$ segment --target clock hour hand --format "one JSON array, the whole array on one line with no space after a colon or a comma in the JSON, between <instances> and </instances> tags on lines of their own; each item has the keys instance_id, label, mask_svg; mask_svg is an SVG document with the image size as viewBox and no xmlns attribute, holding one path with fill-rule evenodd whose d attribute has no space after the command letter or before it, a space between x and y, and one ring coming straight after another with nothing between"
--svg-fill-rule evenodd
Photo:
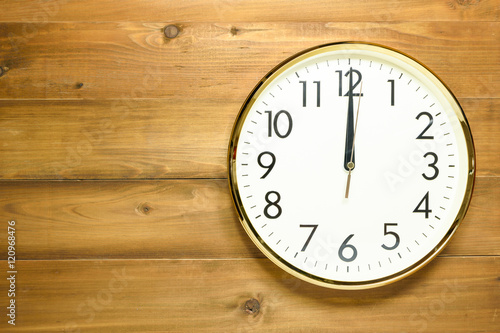
<instances>
[{"instance_id":1,"label":"clock hour hand","mask_svg":"<svg viewBox=\"0 0 500 333\"><path fill-rule=\"evenodd\" d=\"M347 118L346 129L345 152L344 157L344 167L346 171L351 171L354 167L354 161L355 163L354 154L353 140L354 136L354 121L353 98L353 83L352 66L349 72L349 79L348 102ZM351 166L351 168L348 167Z\"/></svg>"}]
</instances>

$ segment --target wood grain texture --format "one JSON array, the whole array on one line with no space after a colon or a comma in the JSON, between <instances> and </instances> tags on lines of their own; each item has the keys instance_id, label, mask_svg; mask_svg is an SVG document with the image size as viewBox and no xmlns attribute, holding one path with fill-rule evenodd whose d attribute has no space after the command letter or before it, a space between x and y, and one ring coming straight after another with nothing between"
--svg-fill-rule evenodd
<instances>
[{"instance_id":1,"label":"wood grain texture","mask_svg":"<svg viewBox=\"0 0 500 333\"><path fill-rule=\"evenodd\" d=\"M295 279L265 259L243 260L185 260L23 261L18 264L22 271L19 275L18 320L15 331L28 332L104 332L149 331L163 332L200 330L212 332L333 332L419 332L471 332L475 331L492 332L498 331L498 308L500 304L500 263L498 257L473 257L469 258L438 258L427 267L408 278L388 286L364 291L339 291L322 288ZM245 302L253 297L261 303L259 312L251 315L245 311ZM0 288L7 289L6 279L1 279ZM5 304L6 295L2 293L0 301Z\"/></svg>"},{"instance_id":2,"label":"wood grain texture","mask_svg":"<svg viewBox=\"0 0 500 333\"><path fill-rule=\"evenodd\" d=\"M182 32L176 39L167 39L162 32L165 23L49 23L28 28L22 23L0 23L0 66L10 68L0 79L0 99L91 99L114 98L160 98L211 99L222 103L228 100L242 102L248 93L267 72L287 58L304 49L321 44L351 40L375 42L398 49L420 60L438 74L459 98L481 98L500 97L499 85L500 81L500 24L496 22L432 22L294 23L243 23L235 25L228 23L179 23Z\"/></svg>"},{"instance_id":3,"label":"wood grain texture","mask_svg":"<svg viewBox=\"0 0 500 333\"><path fill-rule=\"evenodd\" d=\"M37 0L15 1L0 0L0 230L0 269L5 270L0 280L0 332L189 332L201 330L215 332L499 332L500 280L500 90L500 5L498 0L384 0L362 1L318 0L303 1L270 0L100 1ZM316 45L347 40L375 42L401 50L425 63L450 87L460 101L471 126L476 149L478 177L468 214L449 245L433 262L414 275L387 287L357 292L336 291L314 286L286 274L262 255L246 235L237 218L227 184L227 146L234 120L247 94L270 69L297 52ZM17 323L13 330L4 316L7 304L7 220L16 220L17 275L16 280ZM168 40L162 32L167 23L179 26L180 36ZM261 304L258 314L246 311L245 302L253 298Z\"/></svg>"},{"instance_id":4,"label":"wood grain texture","mask_svg":"<svg viewBox=\"0 0 500 333\"><path fill-rule=\"evenodd\" d=\"M242 101L220 103L212 100L170 99L147 100L47 101L16 100L0 101L0 131L3 141L0 151L0 179L115 179L174 178L227 178L227 148L232 128ZM461 104L470 124L475 143L477 158L477 175L482 176L499 176L500 136L500 99L460 99Z\"/></svg>"},{"instance_id":5,"label":"wood grain texture","mask_svg":"<svg viewBox=\"0 0 500 333\"><path fill-rule=\"evenodd\" d=\"M16 220L21 251L19 259L101 259L180 258L184 259L260 258L264 257L245 233L239 222L229 194L227 180L174 180L170 181L121 181L43 182L39 181L15 182L0 182L0 220ZM500 177L483 177L477 179L474 195L466 218L451 242L441 255L447 256L486 255L500 255L500 208L490 203L500 201ZM0 248L7 248L7 238L0 238ZM2 252L2 258L7 259L6 254Z\"/></svg>"},{"instance_id":6,"label":"wood grain texture","mask_svg":"<svg viewBox=\"0 0 500 333\"><path fill-rule=\"evenodd\" d=\"M57 0L42 2L35 0L26 0L22 2L14 2L7 0L1 0L0 5L9 9L3 12L0 22L45 21L122 21L131 22L135 21L158 22L182 21L189 22L284 22L300 21L305 22L332 21L338 22L353 21L497 21L499 17L499 9L498 2L494 0L422 0L417 2L410 0L382 0L362 1L328 0L295 1L291 3L284 0L218 0L212 1L194 0L172 1L121 0L119 10L114 1L104 0L97 2L90 0L75 1Z\"/></svg>"}]
</instances>

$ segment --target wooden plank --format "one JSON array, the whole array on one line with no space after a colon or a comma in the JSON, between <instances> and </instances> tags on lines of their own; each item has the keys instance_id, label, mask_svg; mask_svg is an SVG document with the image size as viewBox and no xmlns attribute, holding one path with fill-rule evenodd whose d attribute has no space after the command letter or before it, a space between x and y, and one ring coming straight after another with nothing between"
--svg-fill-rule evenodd
<instances>
[{"instance_id":1,"label":"wooden plank","mask_svg":"<svg viewBox=\"0 0 500 333\"><path fill-rule=\"evenodd\" d=\"M334 331L351 332L416 332L420 331L437 332L498 332L498 309L500 305L500 290L499 286L500 262L498 257L470 257L466 258L438 258L428 266L408 278L388 286L364 291L338 291L319 287L303 282L283 272L267 259L240 260L147 260L79 261L18 261L16 304L17 308L16 331L31 332L53 332L65 330L69 332L192 331L202 329L209 332L285 331L290 332L330 332ZM253 298L260 303L259 313L248 313L245 309L246 301ZM8 290L7 279L0 279L1 290ZM7 292L0 295L1 304L7 304ZM4 317L1 327L5 330L8 325Z\"/></svg>"},{"instance_id":2,"label":"wooden plank","mask_svg":"<svg viewBox=\"0 0 500 333\"><path fill-rule=\"evenodd\" d=\"M0 4L7 9L2 13L1 22L40 21L136 21L157 22L168 21L205 22L285 22L298 21L307 22L330 21L489 21L497 21L499 8L495 0L471 1L460 0L448 1L423 0L418 2L410 0L374 0L367 2L332 0L334 1L316 0L291 2L283 0L269 1L265 0L239 1L216 0L207 2L200 0L168 1L122 0L118 10L115 2L108 0L96 2L89 0L78 1L58 0L43 2L32 0L17 2L2 0Z\"/></svg>"},{"instance_id":3,"label":"wooden plank","mask_svg":"<svg viewBox=\"0 0 500 333\"><path fill-rule=\"evenodd\" d=\"M191 101L180 100L48 101L0 101L0 129L3 134L3 144L0 148L0 178L11 179L68 178L72 179L167 178L187 177L220 178L226 177L227 149L233 123L240 107L237 103L223 104L217 102Z\"/></svg>"},{"instance_id":4,"label":"wooden plank","mask_svg":"<svg viewBox=\"0 0 500 333\"><path fill-rule=\"evenodd\" d=\"M242 101L262 76L286 58L304 49L329 42L352 40L375 42L396 48L417 58L436 72L460 98L475 97L500 97L500 73L499 22L437 22L307 23L288 23L244 23L238 24L178 23L182 30L178 38L168 39L162 33L163 23L50 23L26 28L24 23L2 23L0 30L0 66L10 69L0 78L0 99L41 99L158 98L173 97L191 99L212 99L221 102L231 100Z\"/></svg>"},{"instance_id":5,"label":"wooden plank","mask_svg":"<svg viewBox=\"0 0 500 333\"><path fill-rule=\"evenodd\" d=\"M500 114L498 111L500 107L500 99L484 99L480 100L465 100L460 101L462 107L469 123L473 137L476 154L476 166L478 175L496 176L500 175L500 162L499 158L500 154Z\"/></svg>"},{"instance_id":6,"label":"wooden plank","mask_svg":"<svg viewBox=\"0 0 500 333\"><path fill-rule=\"evenodd\" d=\"M2 138L0 149L0 179L98 179L145 178L227 178L227 147L233 124L243 100L235 102L226 101L175 99L146 100L48 101L10 100L0 102L0 131ZM500 134L500 99L462 99L461 103L469 120L474 137L477 155L478 175L500 176L500 166L498 162Z\"/></svg>"},{"instance_id":7,"label":"wooden plank","mask_svg":"<svg viewBox=\"0 0 500 333\"><path fill-rule=\"evenodd\" d=\"M70 259L177 258L262 258L263 256L246 235L239 222L232 204L226 180L173 180L169 181L70 181L58 182L30 181L0 182L0 221L15 220L19 242L19 259ZM500 208L490 203L500 201L500 177L478 177L473 198L466 219L442 255L500 255ZM7 248L7 237L0 237L0 248ZM3 251L0 258L6 259L7 253Z\"/></svg>"}]
</instances>

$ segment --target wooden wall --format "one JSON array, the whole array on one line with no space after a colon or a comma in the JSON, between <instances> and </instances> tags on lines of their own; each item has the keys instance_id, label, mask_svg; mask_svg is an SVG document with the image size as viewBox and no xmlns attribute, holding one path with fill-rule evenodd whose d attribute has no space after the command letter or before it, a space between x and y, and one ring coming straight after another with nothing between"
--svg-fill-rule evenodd
<instances>
[{"instance_id":1,"label":"wooden wall","mask_svg":"<svg viewBox=\"0 0 500 333\"><path fill-rule=\"evenodd\" d=\"M13 1L1 0L0 25L0 231L0 330L7 332L63 332L190 331L201 328L215 332L286 331L303 332L500 332L500 85L499 0L379 0L367 1L213 0L158 1L136 0L85 0ZM262 255L245 234L233 209L227 183L226 151L233 122L244 99L260 78L278 63L297 52L319 44L350 40L381 43L412 55L433 69L455 92L469 119L477 151L477 174L475 190L467 217L447 249L426 268L398 283L376 289L354 292L330 290L304 283L283 272ZM16 327L7 324L7 223L16 220L16 306ZM172 23L181 29L176 38L166 38L162 29Z\"/></svg>"}]
</instances>

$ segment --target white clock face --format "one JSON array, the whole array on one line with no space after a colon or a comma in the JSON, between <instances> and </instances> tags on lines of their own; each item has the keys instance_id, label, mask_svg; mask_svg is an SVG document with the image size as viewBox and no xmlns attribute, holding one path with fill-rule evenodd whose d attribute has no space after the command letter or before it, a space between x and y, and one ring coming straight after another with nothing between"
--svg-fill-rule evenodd
<instances>
[{"instance_id":1,"label":"white clock face","mask_svg":"<svg viewBox=\"0 0 500 333\"><path fill-rule=\"evenodd\" d=\"M234 199L244 226L252 239L266 255L281 267L307 281L336 288L358 288L371 287L397 280L420 268L442 249L456 229L469 203L474 173L474 153L469 129L459 105L443 84L421 65L397 52L373 45L345 43L321 47L297 56L277 69L255 89L243 107L234 129L230 150L230 178Z\"/></svg>"}]
</instances>

